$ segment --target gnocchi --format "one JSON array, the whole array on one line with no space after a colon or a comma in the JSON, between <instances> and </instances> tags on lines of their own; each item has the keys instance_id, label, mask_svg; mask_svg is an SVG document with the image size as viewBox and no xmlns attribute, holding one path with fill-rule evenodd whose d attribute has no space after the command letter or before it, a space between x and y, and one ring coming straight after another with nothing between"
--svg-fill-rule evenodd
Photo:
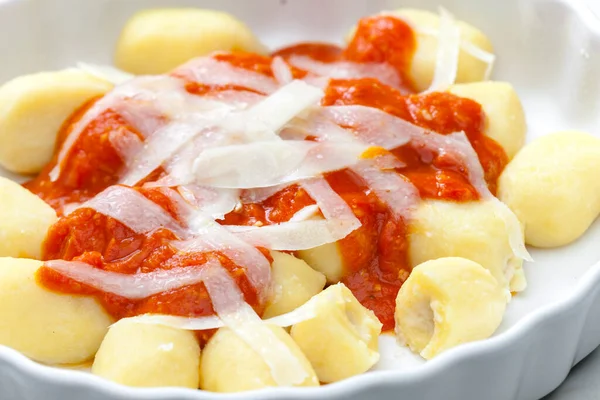
<instances>
[{"instance_id":1,"label":"gnocchi","mask_svg":"<svg viewBox=\"0 0 600 400\"><path fill-rule=\"evenodd\" d=\"M73 296L55 293L41 286L36 280L35 274L42 264L41 261L4 257L0 259L0 344L14 348L32 359L47 364L76 364L85 362L93 358L112 320L97 301L91 297Z\"/></svg>"},{"instance_id":2,"label":"gnocchi","mask_svg":"<svg viewBox=\"0 0 600 400\"><path fill-rule=\"evenodd\" d=\"M562 131L541 137L524 147L507 167L499 179L498 197L512 209L524 225L526 243L539 247L554 247L566 245L579 238L596 218L600 212L600 183L591 172L600 169L600 139L586 133L575 131Z\"/></svg>"},{"instance_id":3,"label":"gnocchi","mask_svg":"<svg viewBox=\"0 0 600 400\"><path fill-rule=\"evenodd\" d=\"M263 318L269 318L292 311L303 304L322 290L325 285L325 276L317 271L313 270L303 261L285 253L277 252L271 252L273 259L272 268L273 292L273 296L270 300L263 314Z\"/></svg>"},{"instance_id":4,"label":"gnocchi","mask_svg":"<svg viewBox=\"0 0 600 400\"><path fill-rule=\"evenodd\" d=\"M216 51L241 51L262 53L266 50L245 24L229 14L211 10L187 9L156 9L139 12L132 17L122 31L116 47L115 63L119 68L134 74L162 74L195 57L207 55Z\"/></svg>"},{"instance_id":5,"label":"gnocchi","mask_svg":"<svg viewBox=\"0 0 600 400\"><path fill-rule=\"evenodd\" d=\"M508 158L512 159L524 145L526 132L526 124L524 111L517 93L509 83L488 81L459 84L455 84L448 89L449 92L458 96L471 99L481 104L483 110L486 116L484 129L485 135L493 139L502 146Z\"/></svg>"},{"instance_id":6,"label":"gnocchi","mask_svg":"<svg viewBox=\"0 0 600 400\"><path fill-rule=\"evenodd\" d=\"M502 320L506 305L506 300L503 289L497 283L491 273L480 265L467 259L456 257L448 257L428 261L415 267L407 280L401 288L396 299L396 333L399 341L407 345L426 359L430 359L454 346L467 342L484 339L492 335Z\"/></svg>"},{"instance_id":7,"label":"gnocchi","mask_svg":"<svg viewBox=\"0 0 600 400\"><path fill-rule=\"evenodd\" d=\"M316 316L292 326L291 335L313 366L320 381L327 383L338 381L365 372L373 366L379 359L378 346L378 339L382 326L376 316L358 302L349 289L342 284L338 284L329 287L320 294L316 303Z\"/></svg>"},{"instance_id":8,"label":"gnocchi","mask_svg":"<svg viewBox=\"0 0 600 400\"><path fill-rule=\"evenodd\" d=\"M199 379L200 349L199 344L192 332L165 326L131 322L127 319L123 319L112 326L103 340L95 357L92 369L92 373L118 383L136 387L160 387L167 386L186 387L195 389L199 387Z\"/></svg>"},{"instance_id":9,"label":"gnocchi","mask_svg":"<svg viewBox=\"0 0 600 400\"><path fill-rule=\"evenodd\" d=\"M410 262L413 267L430 260L446 257L461 257L474 261L488 269L501 286L513 292L522 291L527 286L522 267L522 260L514 255L510 245L508 234L504 220L496 210L496 205L492 202L478 202L458 203L428 200L422 203L415 213L414 217L409 229Z\"/></svg>"},{"instance_id":10,"label":"gnocchi","mask_svg":"<svg viewBox=\"0 0 600 400\"><path fill-rule=\"evenodd\" d=\"M55 211L42 200L16 183L0 176L0 257L15 257L39 259L41 255L42 243L47 233L48 229L57 219Z\"/></svg>"},{"instance_id":11,"label":"gnocchi","mask_svg":"<svg viewBox=\"0 0 600 400\"><path fill-rule=\"evenodd\" d=\"M259 355L245 342L228 328L221 328L209 341L203 351L200 370L201 382L201 389L217 392L236 392L263 388L277 385L272 375L271 369ZM268 325L269 329L283 342L292 355L298 359L304 370L305 378L298 386L319 386L319 381L311 365L296 343L283 328Z\"/></svg>"},{"instance_id":12,"label":"gnocchi","mask_svg":"<svg viewBox=\"0 0 600 400\"><path fill-rule=\"evenodd\" d=\"M0 89L0 165L10 171L23 174L38 173L51 160L60 127L73 112L89 100L106 93L112 88L112 84L78 69L67 69L61 71L40 73L18 77L4 84Z\"/></svg>"}]
</instances>

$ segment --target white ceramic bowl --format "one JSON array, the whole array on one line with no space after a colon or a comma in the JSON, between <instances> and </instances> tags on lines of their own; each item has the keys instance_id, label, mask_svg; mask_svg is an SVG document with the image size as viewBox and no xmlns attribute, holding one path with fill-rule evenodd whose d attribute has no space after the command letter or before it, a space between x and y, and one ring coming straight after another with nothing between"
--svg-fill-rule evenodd
<instances>
[{"instance_id":1,"label":"white ceramic bowl","mask_svg":"<svg viewBox=\"0 0 600 400\"><path fill-rule=\"evenodd\" d=\"M361 16L403 6L435 9L440 3L459 17L483 29L493 41L499 58L494 78L509 81L515 85L525 105L529 124L529 139L558 129L571 128L586 130L600 136L600 21L581 4L566 0L352 0L188 0L0 0L0 82L21 74L73 65L78 61L109 63L120 27L135 10L149 7L183 5L223 9L245 20L271 47L302 40L340 40L348 28ZM600 263L600 224L598 220L581 239L568 247L551 250L531 250L536 262L525 265L530 287L510 304L505 320L494 338L453 349L426 363L396 346L391 336L381 337L382 359L375 371L338 383L311 389L275 389L231 395L220 395L184 389L131 389L108 382L84 372L45 367L30 361L16 351L0 346L0 400L32 399L64 400L73 399L198 399L221 398L254 399L411 399L479 400L538 399L558 386L566 376L570 368L600 344Z\"/></svg>"}]
</instances>

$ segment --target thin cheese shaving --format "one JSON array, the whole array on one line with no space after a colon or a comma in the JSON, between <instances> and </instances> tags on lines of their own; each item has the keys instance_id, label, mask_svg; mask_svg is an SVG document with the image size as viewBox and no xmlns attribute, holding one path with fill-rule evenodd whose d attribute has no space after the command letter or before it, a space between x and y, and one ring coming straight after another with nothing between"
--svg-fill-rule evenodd
<instances>
[{"instance_id":1,"label":"thin cheese shaving","mask_svg":"<svg viewBox=\"0 0 600 400\"><path fill-rule=\"evenodd\" d=\"M460 49L460 30L453 17L446 9L440 7L440 19L435 69L433 78L429 88L425 92L444 91L455 82L457 74Z\"/></svg>"},{"instance_id":2,"label":"thin cheese shaving","mask_svg":"<svg viewBox=\"0 0 600 400\"><path fill-rule=\"evenodd\" d=\"M256 352L270 368L272 377L279 386L291 386L301 384L308 376L299 359L291 351L260 318L252 308L244 300L243 295L229 274L217 263L213 262L212 265L206 265L208 275L204 282L206 288L211 298L214 310L223 323Z\"/></svg>"},{"instance_id":3,"label":"thin cheese shaving","mask_svg":"<svg viewBox=\"0 0 600 400\"><path fill-rule=\"evenodd\" d=\"M159 293L202 282L205 276L203 267L182 267L170 269L159 269L146 273L124 274L103 270L82 262L58 260L44 262L44 266L56 271L63 275L80 283L90 286L103 292L110 293L129 299L142 299Z\"/></svg>"},{"instance_id":4,"label":"thin cheese shaving","mask_svg":"<svg viewBox=\"0 0 600 400\"><path fill-rule=\"evenodd\" d=\"M194 163L194 170L198 184L214 187L229 188L243 188L247 189L279 185L321 175L326 172L338 170L347 167L356 163L369 146L356 143L333 143L302 141L264 141L238 145L224 146L208 149L201 153Z\"/></svg>"}]
</instances>

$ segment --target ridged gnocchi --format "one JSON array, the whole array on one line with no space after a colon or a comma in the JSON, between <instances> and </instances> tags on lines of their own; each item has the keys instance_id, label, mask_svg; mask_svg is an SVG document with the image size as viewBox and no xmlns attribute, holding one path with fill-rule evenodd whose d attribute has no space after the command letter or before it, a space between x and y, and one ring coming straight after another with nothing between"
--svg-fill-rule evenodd
<instances>
[{"instance_id":1,"label":"ridged gnocchi","mask_svg":"<svg viewBox=\"0 0 600 400\"><path fill-rule=\"evenodd\" d=\"M378 339L382 325L373 312L362 306L356 299L350 290L344 284L338 284L329 287L317 296L315 308L315 317L293 325L291 331L291 335L313 366L320 381L327 383L338 381L367 371L379 360Z\"/></svg>"},{"instance_id":2,"label":"ridged gnocchi","mask_svg":"<svg viewBox=\"0 0 600 400\"><path fill-rule=\"evenodd\" d=\"M509 242L509 236L504 219L497 211L497 205L490 201L483 201L460 203L432 200L422 201L415 213L412 222L409 226L409 251L411 265L414 267L429 260L445 257L462 257L478 263L491 272L498 282L499 286L514 292L522 291L526 286L526 281L522 267L523 261L514 255Z\"/></svg>"},{"instance_id":3,"label":"ridged gnocchi","mask_svg":"<svg viewBox=\"0 0 600 400\"><path fill-rule=\"evenodd\" d=\"M255 351L229 328L221 328L208 342L203 351L200 370L201 381L200 387L205 390L216 392L234 392L278 386L268 365ZM283 328L271 325L266 325L299 361L305 374L305 380L297 386L319 386L319 381L312 366L296 343Z\"/></svg>"},{"instance_id":4,"label":"ridged gnocchi","mask_svg":"<svg viewBox=\"0 0 600 400\"><path fill-rule=\"evenodd\" d=\"M511 84L505 82L487 81L452 85L448 90L452 94L473 100L479 103L486 115L485 124L483 131L485 135L493 139L502 146L508 158L512 159L524 145L527 128L524 111L517 93Z\"/></svg>"},{"instance_id":5,"label":"ridged gnocchi","mask_svg":"<svg viewBox=\"0 0 600 400\"><path fill-rule=\"evenodd\" d=\"M556 247L568 244L579 238L588 228L600 212L600 182L595 171L600 171L600 139L584 132L572 131L562 131L544 136L525 146L509 164L499 179L498 197L510 207L524 225L526 243L538 247Z\"/></svg>"},{"instance_id":6,"label":"ridged gnocchi","mask_svg":"<svg viewBox=\"0 0 600 400\"><path fill-rule=\"evenodd\" d=\"M280 252L272 251L271 254L273 258L272 269L272 290L273 294L263 314L263 318L269 318L292 311L306 302L313 296L319 293L325 285L325 276L319 272L310 268L304 261L296 258L292 255Z\"/></svg>"},{"instance_id":7,"label":"ridged gnocchi","mask_svg":"<svg viewBox=\"0 0 600 400\"><path fill-rule=\"evenodd\" d=\"M122 31L116 47L115 60L117 67L134 74L159 74L164 73L195 57L207 55L216 51L240 51L261 53L265 51L264 47L245 24L231 15L220 11L186 8L181 9L158 9L142 11L131 17Z\"/></svg>"},{"instance_id":8,"label":"ridged gnocchi","mask_svg":"<svg viewBox=\"0 0 600 400\"><path fill-rule=\"evenodd\" d=\"M40 259L42 243L50 226L57 220L56 212L42 200L15 182L0 176L0 257L18 257Z\"/></svg>"},{"instance_id":9,"label":"ridged gnocchi","mask_svg":"<svg viewBox=\"0 0 600 400\"><path fill-rule=\"evenodd\" d=\"M42 264L41 261L3 257L0 261L0 344L12 347L32 359L47 364L76 364L91 360L98 349L111 323L112 319L94 298L54 293L43 287L36 280L35 274Z\"/></svg>"},{"instance_id":10,"label":"ridged gnocchi","mask_svg":"<svg viewBox=\"0 0 600 400\"><path fill-rule=\"evenodd\" d=\"M91 372L112 381L129 386L140 387L184 387L196 389L199 385L200 346L193 332L160 325L138 323L123 319L112 326L103 340L95 357Z\"/></svg>"},{"instance_id":11,"label":"ridged gnocchi","mask_svg":"<svg viewBox=\"0 0 600 400\"><path fill-rule=\"evenodd\" d=\"M46 72L21 76L6 83L0 88L0 165L12 172L24 174L37 173L51 160L55 146L56 137L63 122L78 108L88 100L104 94L112 88L112 84L78 69L67 69L62 71Z\"/></svg>"},{"instance_id":12,"label":"ridged gnocchi","mask_svg":"<svg viewBox=\"0 0 600 400\"><path fill-rule=\"evenodd\" d=\"M467 259L456 257L450 257L427 261L415 267L407 280L400 289L396 301L395 321L398 340L426 359L430 359L447 350L460 344L487 338L493 334L502 320L506 305L504 291L488 270L476 263Z\"/></svg>"}]
</instances>

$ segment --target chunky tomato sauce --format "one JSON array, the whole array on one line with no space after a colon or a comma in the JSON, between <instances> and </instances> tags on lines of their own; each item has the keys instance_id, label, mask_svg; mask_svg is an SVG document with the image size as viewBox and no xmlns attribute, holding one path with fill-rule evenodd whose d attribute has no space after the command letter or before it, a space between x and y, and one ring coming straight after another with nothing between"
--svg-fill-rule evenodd
<instances>
[{"instance_id":1,"label":"chunky tomato sauce","mask_svg":"<svg viewBox=\"0 0 600 400\"><path fill-rule=\"evenodd\" d=\"M410 272L406 224L394 216L357 175L347 169L327 174L326 178L332 187L347 203L362 223L361 227L339 242L345 268L344 282L353 292L361 303L375 312L387 330L392 329L396 294ZM165 228L148 234L137 234L115 220L88 209L80 209L58 221L49 231L44 248L44 259L82 260L98 268L127 274L185 266L201 267L209 254L180 254L167 243L176 236ZM331 80L321 105L363 105L377 108L427 129L443 134L464 131L475 149L484 168L486 180L493 193L499 175L508 161L503 149L491 139L483 135L485 116L479 103L446 93L412 94L407 95L372 78ZM137 132L116 113L109 109L87 127L62 165L62 172L57 182L51 182L47 173L56 165L56 158L36 179L24 185L60 211L64 204L84 201L117 182L124 165L110 143L109 136ZM398 70L405 91L415 93L407 73L415 46L414 32L404 22L389 16L363 18L347 48L321 43L305 43L285 48L273 54L286 58L296 55L308 56L319 61L387 62ZM47 268L41 268L39 280L49 288L62 292L96 295L111 315L120 318L150 312L187 316L202 316L214 313L204 284L188 286L140 300L131 300L105 293L70 280ZM391 151L406 165L396 170L417 186L422 198L439 199L464 202L478 200L478 193L469 183L467 170L442 154L408 144ZM294 184L260 203L247 204L225 216L220 224L265 225L287 221L293 214L314 202L304 190ZM271 57L239 53L215 55L218 60L272 77ZM220 254L215 253L237 282L249 303L259 312L263 308L243 269ZM250 90L244 87L207 85L189 81L186 88L192 94L202 95L224 90ZM178 218L169 199L158 190L137 188L144 195ZM90 104L83 106L63 127L59 141L65 138ZM303 78L308 72L292 67L294 78ZM160 168L145 180L150 181L159 178L163 172Z\"/></svg>"}]
</instances>

